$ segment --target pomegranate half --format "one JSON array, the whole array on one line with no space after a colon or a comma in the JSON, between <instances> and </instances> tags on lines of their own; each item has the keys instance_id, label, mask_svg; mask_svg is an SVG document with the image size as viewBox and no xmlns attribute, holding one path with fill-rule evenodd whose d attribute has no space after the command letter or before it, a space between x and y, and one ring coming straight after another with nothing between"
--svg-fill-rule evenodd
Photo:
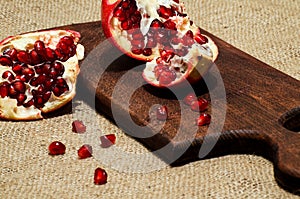
<instances>
[{"instance_id":1,"label":"pomegranate half","mask_svg":"<svg viewBox=\"0 0 300 199\"><path fill-rule=\"evenodd\" d=\"M48 31L41 31L28 33L15 36L11 36L5 39L0 42L0 118L11 120L29 120L42 119L44 113L56 110L72 100L75 95L77 77L80 71L78 61L84 58L84 47L78 43L80 37L80 33L70 30L52 30Z\"/></svg>"},{"instance_id":2,"label":"pomegranate half","mask_svg":"<svg viewBox=\"0 0 300 199\"><path fill-rule=\"evenodd\" d=\"M207 36L201 34L200 29L189 17L185 11L185 5L177 0L151 0L147 1L141 0L102 0L102 25L105 36L111 40L120 50L130 57L147 62L143 74L144 79L150 84L157 87L168 87L176 85L185 80L192 82L198 81L205 72L206 72L216 59L218 55L218 49L214 42Z\"/></svg>"}]
</instances>

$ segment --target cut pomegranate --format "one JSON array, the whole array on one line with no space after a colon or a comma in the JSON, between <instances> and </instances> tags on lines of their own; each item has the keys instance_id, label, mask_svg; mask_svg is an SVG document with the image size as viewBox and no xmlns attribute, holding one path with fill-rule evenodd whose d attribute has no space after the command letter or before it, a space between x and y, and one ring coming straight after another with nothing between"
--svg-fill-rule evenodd
<instances>
[{"instance_id":1,"label":"cut pomegranate","mask_svg":"<svg viewBox=\"0 0 300 199\"><path fill-rule=\"evenodd\" d=\"M168 115L168 111L167 106L162 106L158 107L156 111L156 115L157 119L163 121L167 119Z\"/></svg>"},{"instance_id":2,"label":"cut pomegranate","mask_svg":"<svg viewBox=\"0 0 300 199\"><path fill-rule=\"evenodd\" d=\"M102 25L104 33L108 39L110 37L113 44L130 57L147 62L143 75L144 79L150 84L157 87L170 87L182 83L185 79L191 82L198 81L209 68L218 56L218 51L217 47L211 39L200 32L200 28L193 23L185 12L184 4L179 2L179 0L159 0L155 1L133 0L102 0ZM164 67L163 71L156 69ZM157 59L162 60L157 64Z\"/></svg>"},{"instance_id":3,"label":"cut pomegranate","mask_svg":"<svg viewBox=\"0 0 300 199\"><path fill-rule=\"evenodd\" d=\"M107 148L115 144L116 140L116 138L115 134L108 134L106 135L100 136L101 146L103 148Z\"/></svg>"},{"instance_id":4,"label":"cut pomegranate","mask_svg":"<svg viewBox=\"0 0 300 199\"><path fill-rule=\"evenodd\" d=\"M44 113L56 110L72 100L75 94L75 90L76 80L80 70L79 69L78 60L83 59L84 53L84 47L78 43L80 36L78 32L67 30L53 30L45 31L35 32L9 37L0 42L0 89L1 93L0 104L0 118L12 120L27 120L42 119Z\"/></svg>"},{"instance_id":5,"label":"cut pomegranate","mask_svg":"<svg viewBox=\"0 0 300 199\"><path fill-rule=\"evenodd\" d=\"M200 111L205 111L208 107L208 102L207 100L203 98L199 98L198 100L192 102L191 104L191 108L192 110L197 112Z\"/></svg>"},{"instance_id":6,"label":"cut pomegranate","mask_svg":"<svg viewBox=\"0 0 300 199\"><path fill-rule=\"evenodd\" d=\"M107 173L104 169L100 168L97 168L94 173L94 184L98 185L102 185L107 183L107 177L108 177Z\"/></svg>"},{"instance_id":7,"label":"cut pomegranate","mask_svg":"<svg viewBox=\"0 0 300 199\"><path fill-rule=\"evenodd\" d=\"M72 131L76 133L85 133L86 131L86 127L83 122L79 120L76 120L72 122Z\"/></svg>"},{"instance_id":8,"label":"cut pomegranate","mask_svg":"<svg viewBox=\"0 0 300 199\"><path fill-rule=\"evenodd\" d=\"M63 155L65 152L66 148L64 144L62 142L58 141L55 141L51 143L48 148L49 150L49 154L52 155Z\"/></svg>"},{"instance_id":9,"label":"cut pomegranate","mask_svg":"<svg viewBox=\"0 0 300 199\"><path fill-rule=\"evenodd\" d=\"M210 124L211 120L211 116L209 114L205 113L201 113L200 115L196 120L196 125L201 126L207 125Z\"/></svg>"},{"instance_id":10,"label":"cut pomegranate","mask_svg":"<svg viewBox=\"0 0 300 199\"><path fill-rule=\"evenodd\" d=\"M78 149L78 156L80 159L84 159L90 157L92 157L92 146L86 144L84 145Z\"/></svg>"}]
</instances>

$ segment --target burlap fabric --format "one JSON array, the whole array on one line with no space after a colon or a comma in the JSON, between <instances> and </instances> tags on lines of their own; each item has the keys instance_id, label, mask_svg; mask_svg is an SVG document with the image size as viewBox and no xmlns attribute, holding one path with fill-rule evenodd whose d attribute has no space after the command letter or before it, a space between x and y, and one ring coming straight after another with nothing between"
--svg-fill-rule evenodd
<instances>
[{"instance_id":1,"label":"burlap fabric","mask_svg":"<svg viewBox=\"0 0 300 199\"><path fill-rule=\"evenodd\" d=\"M183 166L173 168L166 167L150 172L134 172L130 166L117 161L111 163L109 155L83 160L77 160L77 149L88 140L88 136L79 136L72 133L71 128L71 123L78 115L67 113L41 121L29 122L14 122L0 121L1 174L0 185L0 198L7 198L298 198L279 187L275 181L272 163L263 158L252 155L233 155L191 163ZM280 70L300 80L299 60L300 50L300 18L300 0L210 0L206 1L192 0L186 2L187 9L193 20L203 28L246 52ZM42 1L34 0L28 1L10 0L0 2L0 30L0 39L23 32L82 22L96 21L100 19L100 1L76 0L65 1L61 0L49 1ZM132 139L128 137L118 128L112 124L100 114L92 118L88 114L89 107L83 101L73 101L73 112L78 111L88 126L88 131L100 134L117 133L117 145L129 153L146 153L146 149ZM67 150L66 155L55 157L48 156L48 144L55 140L60 140L66 144ZM104 186L94 186L93 181L93 172L96 167L102 167L106 169L109 176L108 183ZM143 159L136 159L134 163L143 164Z\"/></svg>"}]
</instances>

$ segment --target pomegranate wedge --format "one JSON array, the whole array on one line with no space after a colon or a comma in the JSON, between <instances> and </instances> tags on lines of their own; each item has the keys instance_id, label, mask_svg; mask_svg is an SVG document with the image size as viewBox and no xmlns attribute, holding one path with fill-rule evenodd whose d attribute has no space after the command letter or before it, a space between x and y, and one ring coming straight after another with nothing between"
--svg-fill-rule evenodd
<instances>
[{"instance_id":1,"label":"pomegranate wedge","mask_svg":"<svg viewBox=\"0 0 300 199\"><path fill-rule=\"evenodd\" d=\"M75 89L76 80L80 70L78 64L78 60L83 59L84 55L84 47L78 43L80 36L78 32L67 30L52 30L46 31L33 32L15 36L8 37L0 42L0 118L11 120L28 120L43 119L42 113L45 113L56 110L72 100L76 92Z\"/></svg>"},{"instance_id":2,"label":"pomegranate wedge","mask_svg":"<svg viewBox=\"0 0 300 199\"><path fill-rule=\"evenodd\" d=\"M192 82L199 80L203 74L207 71L216 59L218 55L218 48L210 38L202 34L199 27L191 20L185 11L184 4L179 2L179 0L153 0L149 1L139 0L102 0L102 25L104 33L120 50L130 57L147 62L143 75L144 79L150 84L157 87L168 87L179 84L185 80Z\"/></svg>"}]
</instances>

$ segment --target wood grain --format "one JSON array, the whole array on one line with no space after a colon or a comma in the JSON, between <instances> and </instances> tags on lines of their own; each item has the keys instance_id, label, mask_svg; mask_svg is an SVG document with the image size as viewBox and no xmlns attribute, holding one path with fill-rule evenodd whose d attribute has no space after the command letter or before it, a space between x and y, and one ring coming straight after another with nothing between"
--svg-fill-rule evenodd
<instances>
[{"instance_id":1,"label":"wood grain","mask_svg":"<svg viewBox=\"0 0 300 199\"><path fill-rule=\"evenodd\" d=\"M261 155L270 160L274 163L275 178L282 187L294 193L299 194L300 188L300 136L299 132L300 126L300 82L293 78L273 68L203 30L203 32L212 38L219 48L220 53L215 66L208 73L203 80L192 87L198 95L207 99L216 107L209 107L208 112L213 113L212 118L218 124L218 117L226 112L225 124L220 131L207 132L208 127L196 128L193 122L198 113L192 112L189 108L181 103L183 98L187 93L188 89L175 90L176 96L169 90L159 90L143 83L141 75L143 63L129 58L123 55L106 41L103 34L100 21L87 23L64 26L59 28L78 30L82 36L81 43L86 47L86 58L81 64L81 78L78 85L79 89L88 91L83 96L85 100L95 98L96 109L106 115L129 134L167 162L175 166L200 159L215 157L228 154L247 153ZM151 107L156 104L166 104L172 116L164 124L151 120ZM199 152L204 143L216 143L207 156L199 158ZM212 102L211 89L217 89L224 82L225 95L216 96ZM126 101L128 94L134 88L129 101ZM116 121L116 114L119 118L123 118L123 122ZM125 81L120 84L124 75L128 75ZM220 74L222 82L218 79L218 70ZM185 153L177 157L183 149ZM165 146L169 146L164 150L159 150ZM138 89L133 87L142 84ZM209 81L209 90L206 82ZM136 133L136 129L142 130ZM131 119L135 122L133 126Z\"/></svg>"}]
</instances>

